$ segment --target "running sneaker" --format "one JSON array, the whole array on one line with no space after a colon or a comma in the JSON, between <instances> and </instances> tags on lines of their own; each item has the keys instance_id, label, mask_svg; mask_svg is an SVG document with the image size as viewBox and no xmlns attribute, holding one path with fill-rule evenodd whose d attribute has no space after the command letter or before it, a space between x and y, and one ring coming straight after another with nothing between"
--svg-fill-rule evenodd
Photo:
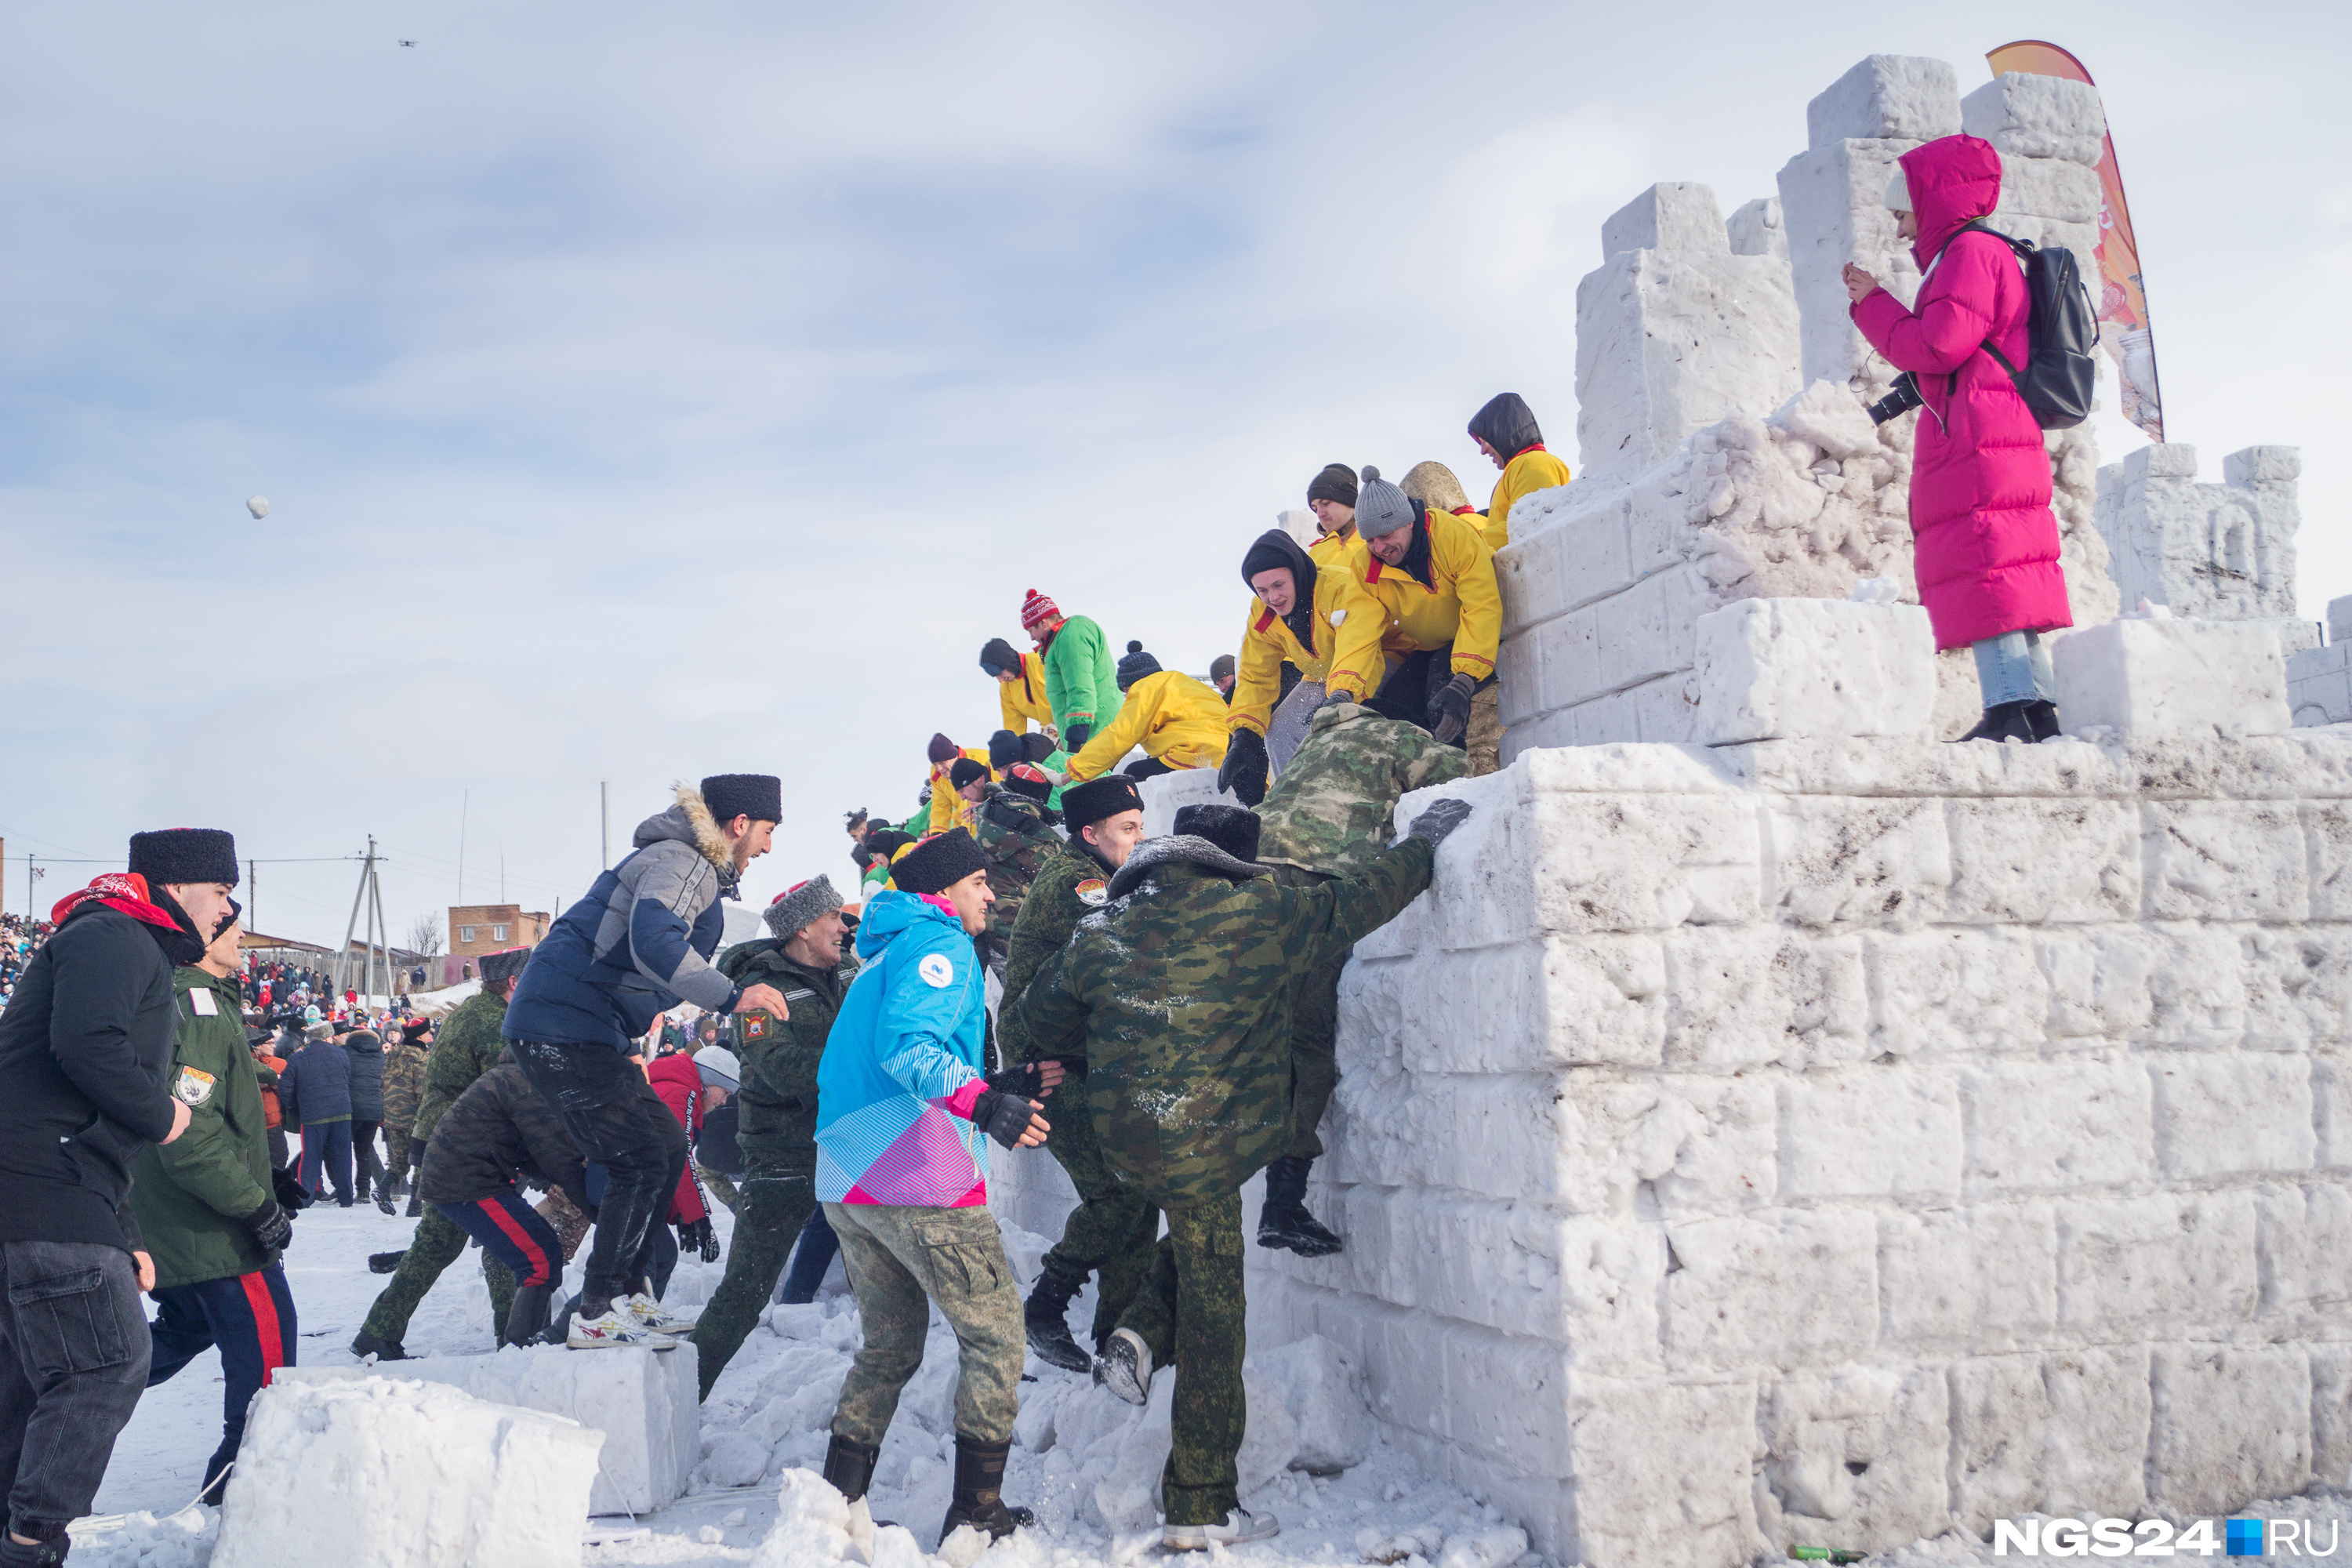
<instances>
[{"instance_id":1,"label":"running sneaker","mask_svg":"<svg viewBox=\"0 0 2352 1568\"><path fill-rule=\"evenodd\" d=\"M643 1323L624 1301L618 1301L604 1314L593 1320L581 1314L573 1315L565 1342L571 1349L636 1348L662 1351L675 1350L678 1342L675 1337L654 1330Z\"/></svg>"},{"instance_id":2,"label":"running sneaker","mask_svg":"<svg viewBox=\"0 0 2352 1568\"><path fill-rule=\"evenodd\" d=\"M642 1326L655 1332L677 1338L691 1337L698 1321L698 1312L688 1314L671 1310L651 1296L640 1293L614 1300L615 1310L626 1310Z\"/></svg>"}]
</instances>

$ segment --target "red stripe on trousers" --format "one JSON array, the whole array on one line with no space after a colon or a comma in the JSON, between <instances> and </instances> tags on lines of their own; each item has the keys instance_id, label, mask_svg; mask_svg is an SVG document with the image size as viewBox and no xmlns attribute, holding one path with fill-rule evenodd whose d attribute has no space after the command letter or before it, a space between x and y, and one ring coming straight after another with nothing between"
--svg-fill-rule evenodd
<instances>
[{"instance_id":1,"label":"red stripe on trousers","mask_svg":"<svg viewBox=\"0 0 2352 1568\"><path fill-rule=\"evenodd\" d=\"M521 1286L536 1286L549 1283L551 1276L547 1255L497 1198L477 1200L477 1206L484 1210L505 1234L521 1248L526 1258L533 1259L533 1276L517 1282Z\"/></svg>"},{"instance_id":2,"label":"red stripe on trousers","mask_svg":"<svg viewBox=\"0 0 2352 1568\"><path fill-rule=\"evenodd\" d=\"M276 1370L284 1364L282 1330L272 1293L268 1280L262 1273L255 1272L241 1276L239 1280L257 1325L263 1366L262 1386L269 1387Z\"/></svg>"}]
</instances>

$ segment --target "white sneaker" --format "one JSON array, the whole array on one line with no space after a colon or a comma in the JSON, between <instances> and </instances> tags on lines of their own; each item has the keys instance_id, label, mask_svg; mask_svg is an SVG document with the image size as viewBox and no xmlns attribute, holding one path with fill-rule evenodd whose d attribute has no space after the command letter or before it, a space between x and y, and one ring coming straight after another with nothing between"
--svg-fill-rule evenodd
<instances>
[{"instance_id":1,"label":"white sneaker","mask_svg":"<svg viewBox=\"0 0 2352 1568\"><path fill-rule=\"evenodd\" d=\"M655 1332L678 1338L690 1337L698 1322L698 1312L685 1314L671 1310L649 1295L640 1293L614 1300L615 1310L625 1310L641 1326Z\"/></svg>"},{"instance_id":2,"label":"white sneaker","mask_svg":"<svg viewBox=\"0 0 2352 1568\"><path fill-rule=\"evenodd\" d=\"M1163 1528L1163 1547L1180 1551L1205 1550L1213 1544L1225 1546L1269 1539L1280 1533L1279 1519L1270 1514L1255 1514L1237 1507L1230 1510L1223 1521L1205 1524L1166 1524Z\"/></svg>"},{"instance_id":3,"label":"white sneaker","mask_svg":"<svg viewBox=\"0 0 2352 1568\"><path fill-rule=\"evenodd\" d=\"M1146 1405L1153 1370L1151 1352L1137 1332L1122 1328L1114 1330L1093 1370L1094 1381L1131 1405Z\"/></svg>"},{"instance_id":4,"label":"white sneaker","mask_svg":"<svg viewBox=\"0 0 2352 1568\"><path fill-rule=\"evenodd\" d=\"M604 1315L592 1319L575 1312L565 1342L571 1349L639 1348L658 1351L675 1350L677 1339L646 1326L619 1300Z\"/></svg>"}]
</instances>

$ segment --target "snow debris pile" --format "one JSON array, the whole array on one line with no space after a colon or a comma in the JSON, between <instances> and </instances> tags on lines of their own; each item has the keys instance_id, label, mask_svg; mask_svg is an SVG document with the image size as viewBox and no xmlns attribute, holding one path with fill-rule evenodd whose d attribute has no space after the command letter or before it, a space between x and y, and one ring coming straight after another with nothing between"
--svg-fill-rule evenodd
<instances>
[{"instance_id":1,"label":"snow debris pile","mask_svg":"<svg viewBox=\"0 0 2352 1568\"><path fill-rule=\"evenodd\" d=\"M581 1562L583 1525L603 1434L561 1417L478 1400L450 1386L373 1374L354 1382L278 1380L257 1394L224 1508L212 1568L279 1568L288 1563L334 1563L354 1568L457 1568L457 1564L499 1563L503 1568L572 1568Z\"/></svg>"}]
</instances>

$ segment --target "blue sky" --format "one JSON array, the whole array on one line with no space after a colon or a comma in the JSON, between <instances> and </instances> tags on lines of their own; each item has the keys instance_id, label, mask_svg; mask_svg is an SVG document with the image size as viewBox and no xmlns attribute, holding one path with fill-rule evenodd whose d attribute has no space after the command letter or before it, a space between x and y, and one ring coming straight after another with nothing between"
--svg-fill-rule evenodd
<instances>
[{"instance_id":1,"label":"blue sky","mask_svg":"<svg viewBox=\"0 0 2352 1568\"><path fill-rule=\"evenodd\" d=\"M111 855L141 826L216 824L262 858L341 855L378 835L394 923L453 900L462 813L469 896L545 903L581 893L598 868L597 782L611 781L616 843L675 779L740 768L783 773L789 820L745 889L754 903L820 868L845 881L843 809L909 810L933 730L978 744L996 719L975 655L1033 586L1196 671L1235 641L1239 552L1323 463L1450 461L1477 496L1489 481L1460 429L1493 391L1518 389L1573 449L1573 296L1607 215L1656 179L1705 180L1730 211L1803 147L1805 101L1867 52L1937 55L1979 86L1984 48L2022 36L2067 44L2100 76L2142 240L2170 426L2217 479L2222 454L2261 441L2305 447L2302 595L2308 614L2352 586L2342 430L2352 208L2333 110L2352 29L2341 6L2033 5L1596 8L1542 6L853 7L222 4L194 11L103 4L13 9L0 32L0 639L7 669L0 765L6 909L25 908L24 853ZM350 905L346 866L264 868L261 925L331 942ZM43 906L89 868L62 866L39 889ZM2106 458L2137 443L2106 421Z\"/></svg>"}]
</instances>

